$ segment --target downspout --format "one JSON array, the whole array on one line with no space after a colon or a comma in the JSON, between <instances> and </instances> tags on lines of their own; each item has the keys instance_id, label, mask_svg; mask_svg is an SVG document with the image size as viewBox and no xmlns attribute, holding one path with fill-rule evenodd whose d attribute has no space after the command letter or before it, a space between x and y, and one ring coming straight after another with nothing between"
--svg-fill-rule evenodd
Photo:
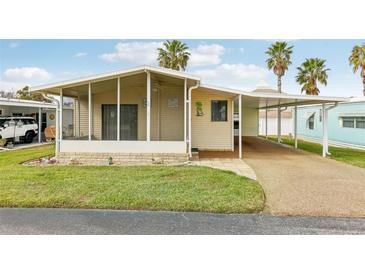
<instances>
[{"instance_id":1,"label":"downspout","mask_svg":"<svg viewBox=\"0 0 365 274\"><path fill-rule=\"evenodd\" d=\"M59 124L58 126L59 121L59 117L60 101L53 97L48 97L46 94L42 93L41 93L44 98L53 102L56 102L57 107L56 110L56 117L58 117L56 125L56 129L55 144L56 145L55 154L55 155L57 159L60 151L59 128Z\"/></svg>"},{"instance_id":2,"label":"downspout","mask_svg":"<svg viewBox=\"0 0 365 274\"><path fill-rule=\"evenodd\" d=\"M188 142L188 150L190 160L192 157L192 91L193 89L197 89L199 87L200 83L201 82L197 81L196 85L193 86L189 88L188 93L189 99L188 97L189 107L188 114L189 114L188 118L189 124L189 128L188 137L189 135Z\"/></svg>"}]
</instances>

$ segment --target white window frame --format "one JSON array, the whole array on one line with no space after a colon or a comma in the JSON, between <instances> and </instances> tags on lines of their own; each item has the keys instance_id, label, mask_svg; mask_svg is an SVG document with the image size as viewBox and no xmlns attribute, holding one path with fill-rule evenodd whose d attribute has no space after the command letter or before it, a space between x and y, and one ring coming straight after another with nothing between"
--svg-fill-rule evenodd
<instances>
[{"instance_id":1,"label":"white window frame","mask_svg":"<svg viewBox=\"0 0 365 274\"><path fill-rule=\"evenodd\" d=\"M365 129L365 128L357 127L357 119L365 120L365 116L341 116L340 119L340 126L343 128L348 128L352 129L350 128L357 129ZM345 127L344 124L344 119L347 119L345 118L349 119L353 119L354 126L352 127Z\"/></svg>"}]
</instances>

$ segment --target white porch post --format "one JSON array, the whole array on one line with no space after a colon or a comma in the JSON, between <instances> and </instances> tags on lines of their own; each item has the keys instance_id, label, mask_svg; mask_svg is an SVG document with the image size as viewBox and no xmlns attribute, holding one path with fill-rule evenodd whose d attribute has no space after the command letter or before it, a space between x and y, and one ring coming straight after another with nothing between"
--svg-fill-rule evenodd
<instances>
[{"instance_id":1,"label":"white porch post","mask_svg":"<svg viewBox=\"0 0 365 274\"><path fill-rule=\"evenodd\" d=\"M232 141L231 139L232 144L232 148L231 146L232 151L234 151L234 97L232 100L232 104L231 109L232 107L231 115L232 123L231 127L232 125L232 132L231 130L232 137Z\"/></svg>"},{"instance_id":2,"label":"white porch post","mask_svg":"<svg viewBox=\"0 0 365 274\"><path fill-rule=\"evenodd\" d=\"M294 109L294 144L295 148L298 148L297 135L297 106L295 106Z\"/></svg>"},{"instance_id":3,"label":"white porch post","mask_svg":"<svg viewBox=\"0 0 365 274\"><path fill-rule=\"evenodd\" d=\"M56 152L56 156L57 158L60 150L59 130L60 128L59 124L60 120L59 118L60 104L58 103L56 110L56 125L55 140Z\"/></svg>"},{"instance_id":4,"label":"white porch post","mask_svg":"<svg viewBox=\"0 0 365 274\"><path fill-rule=\"evenodd\" d=\"M266 107L265 112L265 136L267 140L268 138L268 110Z\"/></svg>"},{"instance_id":5,"label":"white porch post","mask_svg":"<svg viewBox=\"0 0 365 274\"><path fill-rule=\"evenodd\" d=\"M38 121L38 142L41 143L42 126L42 108L39 108Z\"/></svg>"},{"instance_id":6,"label":"white porch post","mask_svg":"<svg viewBox=\"0 0 365 274\"><path fill-rule=\"evenodd\" d=\"M81 135L81 131L80 116L80 99L78 96L77 104L78 102L77 110L78 108L78 113L77 117L78 121L77 124L78 122L78 137L82 136Z\"/></svg>"},{"instance_id":7,"label":"white porch post","mask_svg":"<svg viewBox=\"0 0 365 274\"><path fill-rule=\"evenodd\" d=\"M146 109L147 118L146 125L146 138L149 143L150 141L150 132L151 126L150 128L151 120L151 76L149 71L145 71L147 72L147 90Z\"/></svg>"},{"instance_id":8,"label":"white porch post","mask_svg":"<svg viewBox=\"0 0 365 274\"><path fill-rule=\"evenodd\" d=\"M278 118L277 125L277 137L279 144L281 141L281 108L279 105L277 112L277 117L278 115L277 120Z\"/></svg>"},{"instance_id":9,"label":"white porch post","mask_svg":"<svg viewBox=\"0 0 365 274\"><path fill-rule=\"evenodd\" d=\"M188 97L188 128L189 126L188 133L188 148L189 158L193 157L192 156L192 92L191 88L189 88Z\"/></svg>"},{"instance_id":10,"label":"white porch post","mask_svg":"<svg viewBox=\"0 0 365 274\"><path fill-rule=\"evenodd\" d=\"M91 83L89 83L88 86L88 140L91 141L91 137L92 131L91 129L92 125L92 111L91 107L92 109L91 98Z\"/></svg>"},{"instance_id":11,"label":"white porch post","mask_svg":"<svg viewBox=\"0 0 365 274\"><path fill-rule=\"evenodd\" d=\"M326 105L323 102L322 107L322 120L323 132L322 149L322 156L325 157L328 153L328 140L327 115Z\"/></svg>"},{"instance_id":12,"label":"white porch post","mask_svg":"<svg viewBox=\"0 0 365 274\"><path fill-rule=\"evenodd\" d=\"M63 91L61 88L60 95L60 112L59 117L60 115L59 120L59 138L61 142L63 138Z\"/></svg>"},{"instance_id":13,"label":"white porch post","mask_svg":"<svg viewBox=\"0 0 365 274\"><path fill-rule=\"evenodd\" d=\"M118 77L117 82L117 141L120 141L120 77Z\"/></svg>"},{"instance_id":14,"label":"white porch post","mask_svg":"<svg viewBox=\"0 0 365 274\"><path fill-rule=\"evenodd\" d=\"M242 95L239 95L239 139L238 137L239 145L239 157L241 160L242 156L242 116L241 118L242 114Z\"/></svg>"},{"instance_id":15,"label":"white porch post","mask_svg":"<svg viewBox=\"0 0 365 274\"><path fill-rule=\"evenodd\" d=\"M185 78L184 81L184 92L183 90L184 94L184 141L186 145L187 139L187 110L186 112L187 108L187 78Z\"/></svg>"}]
</instances>

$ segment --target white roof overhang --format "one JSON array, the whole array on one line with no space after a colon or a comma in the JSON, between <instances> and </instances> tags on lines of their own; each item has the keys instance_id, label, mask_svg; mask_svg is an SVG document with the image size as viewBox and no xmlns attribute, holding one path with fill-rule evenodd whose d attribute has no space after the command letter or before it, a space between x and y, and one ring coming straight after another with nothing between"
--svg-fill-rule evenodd
<instances>
[{"instance_id":1,"label":"white roof overhang","mask_svg":"<svg viewBox=\"0 0 365 274\"><path fill-rule=\"evenodd\" d=\"M80 78L63 81L55 83L38 86L30 87L30 92L42 92L58 94L60 89L76 86L84 85L90 83L94 83L114 79L118 77L124 77L139 74L148 71L153 73L172 77L182 79L187 79L196 81L200 81L200 78L194 75L170 69L154 67L152 66L141 66L130 69L122 70L106 73L98 74Z\"/></svg>"}]
</instances>

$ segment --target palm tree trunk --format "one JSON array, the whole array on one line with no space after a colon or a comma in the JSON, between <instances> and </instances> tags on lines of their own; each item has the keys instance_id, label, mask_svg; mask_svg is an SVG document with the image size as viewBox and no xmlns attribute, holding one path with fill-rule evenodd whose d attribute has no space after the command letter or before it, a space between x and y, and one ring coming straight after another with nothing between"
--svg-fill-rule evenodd
<instances>
[{"instance_id":1,"label":"palm tree trunk","mask_svg":"<svg viewBox=\"0 0 365 274\"><path fill-rule=\"evenodd\" d=\"M278 81L277 82L278 88L278 92L281 93L281 87L282 85L281 80L281 76L278 76Z\"/></svg>"}]
</instances>

